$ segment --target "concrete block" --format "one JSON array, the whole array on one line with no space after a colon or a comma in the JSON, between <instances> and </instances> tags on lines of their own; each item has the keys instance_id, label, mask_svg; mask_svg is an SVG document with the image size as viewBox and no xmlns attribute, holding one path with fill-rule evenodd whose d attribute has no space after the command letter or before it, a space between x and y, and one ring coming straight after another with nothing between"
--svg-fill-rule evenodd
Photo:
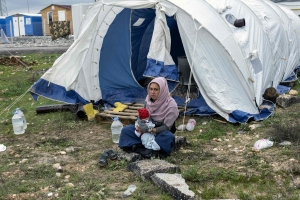
<instances>
[{"instance_id":1,"label":"concrete block","mask_svg":"<svg viewBox=\"0 0 300 200\"><path fill-rule=\"evenodd\" d=\"M138 161L131 163L127 166L127 168L129 171L133 171L136 175L140 176L143 180L150 180L150 177L155 173L171 173L180 172L180 168L177 166L173 164L169 163L164 160L154 159L147 159L149 160L144 160Z\"/></svg>"},{"instance_id":2,"label":"concrete block","mask_svg":"<svg viewBox=\"0 0 300 200\"><path fill-rule=\"evenodd\" d=\"M166 192L167 192L177 200L188 200L195 199L195 194L193 191L189 190L189 186L188 186L183 178L182 178L181 174L176 174L160 173L156 173L151 176L152 181L162 189Z\"/></svg>"}]
</instances>

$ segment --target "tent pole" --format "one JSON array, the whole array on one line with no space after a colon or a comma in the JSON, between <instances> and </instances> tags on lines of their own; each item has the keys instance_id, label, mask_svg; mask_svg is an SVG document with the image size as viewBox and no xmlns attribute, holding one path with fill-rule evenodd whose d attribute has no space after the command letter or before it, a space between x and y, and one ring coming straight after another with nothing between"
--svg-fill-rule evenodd
<instances>
[{"instance_id":1,"label":"tent pole","mask_svg":"<svg viewBox=\"0 0 300 200\"><path fill-rule=\"evenodd\" d=\"M11 44L13 44L13 39L12 26L12 21L10 19L10 34Z\"/></svg>"},{"instance_id":2,"label":"tent pole","mask_svg":"<svg viewBox=\"0 0 300 200\"><path fill-rule=\"evenodd\" d=\"M46 36L46 24L45 23L46 23L44 18L43 20L44 22L43 24L44 36Z\"/></svg>"}]
</instances>

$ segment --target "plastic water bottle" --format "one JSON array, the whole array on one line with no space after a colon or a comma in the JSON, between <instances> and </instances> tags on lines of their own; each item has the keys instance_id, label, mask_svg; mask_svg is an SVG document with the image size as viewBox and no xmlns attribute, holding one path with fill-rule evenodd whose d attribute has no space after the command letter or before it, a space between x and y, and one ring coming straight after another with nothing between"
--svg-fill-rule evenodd
<instances>
[{"instance_id":1,"label":"plastic water bottle","mask_svg":"<svg viewBox=\"0 0 300 200\"><path fill-rule=\"evenodd\" d=\"M186 124L186 129L189 131L191 131L195 128L196 122L194 119L189 119L187 125Z\"/></svg>"},{"instance_id":2,"label":"plastic water bottle","mask_svg":"<svg viewBox=\"0 0 300 200\"><path fill-rule=\"evenodd\" d=\"M127 189L124 193L125 198L126 197L132 194L136 189L137 188L136 185L129 185Z\"/></svg>"},{"instance_id":3,"label":"plastic water bottle","mask_svg":"<svg viewBox=\"0 0 300 200\"><path fill-rule=\"evenodd\" d=\"M24 125L24 129L28 128L27 127L27 124L24 113L19 109L21 108L16 108L16 112L18 112L18 113L21 117L23 121Z\"/></svg>"},{"instance_id":4,"label":"plastic water bottle","mask_svg":"<svg viewBox=\"0 0 300 200\"><path fill-rule=\"evenodd\" d=\"M24 125L22 117L19 115L17 111L16 112L15 110L14 115L12 118L12 122L14 133L18 135L20 134L24 134L25 130L24 129Z\"/></svg>"},{"instance_id":5,"label":"plastic water bottle","mask_svg":"<svg viewBox=\"0 0 300 200\"><path fill-rule=\"evenodd\" d=\"M119 143L119 140L122 128L123 128L123 124L120 122L118 117L113 117L112 120L113 118L113 122L111 126L112 136L112 141L115 143Z\"/></svg>"}]
</instances>

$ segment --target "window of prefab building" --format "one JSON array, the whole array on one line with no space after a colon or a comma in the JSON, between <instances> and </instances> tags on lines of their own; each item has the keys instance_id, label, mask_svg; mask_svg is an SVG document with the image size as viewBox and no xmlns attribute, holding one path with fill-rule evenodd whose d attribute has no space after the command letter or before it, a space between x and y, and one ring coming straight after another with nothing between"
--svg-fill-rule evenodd
<instances>
[{"instance_id":1,"label":"window of prefab building","mask_svg":"<svg viewBox=\"0 0 300 200\"><path fill-rule=\"evenodd\" d=\"M53 21L52 15L52 12L47 12L48 24L50 24L48 23Z\"/></svg>"},{"instance_id":2,"label":"window of prefab building","mask_svg":"<svg viewBox=\"0 0 300 200\"><path fill-rule=\"evenodd\" d=\"M61 10L59 11L58 12L58 21L65 21L66 19L65 14L65 10Z\"/></svg>"}]
</instances>

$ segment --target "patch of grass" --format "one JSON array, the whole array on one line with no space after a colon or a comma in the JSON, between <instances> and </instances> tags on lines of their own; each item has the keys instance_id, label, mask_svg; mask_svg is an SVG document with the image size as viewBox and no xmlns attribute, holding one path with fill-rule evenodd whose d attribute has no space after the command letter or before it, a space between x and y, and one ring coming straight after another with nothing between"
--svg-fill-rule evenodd
<instances>
[{"instance_id":1,"label":"patch of grass","mask_svg":"<svg viewBox=\"0 0 300 200\"><path fill-rule=\"evenodd\" d=\"M39 142L35 144L37 147L42 146L40 147L47 146L51 147L55 146L64 148L69 146L73 144L73 141L69 140L71 139L65 138L57 138L59 139L54 138L50 138L44 141Z\"/></svg>"},{"instance_id":2,"label":"patch of grass","mask_svg":"<svg viewBox=\"0 0 300 200\"><path fill-rule=\"evenodd\" d=\"M170 196L162 191L161 189L157 188L158 187L151 182L149 181L145 181L141 184L137 185L137 189L134 191L130 197L132 198L130 199L137 199L142 200L147 199L151 199L151 196L154 195L159 195L159 199L163 199L167 200L170 199Z\"/></svg>"},{"instance_id":3,"label":"patch of grass","mask_svg":"<svg viewBox=\"0 0 300 200\"><path fill-rule=\"evenodd\" d=\"M226 135L227 132L235 132L236 128L234 125L230 124L224 124L219 122L213 121L209 121L204 125L197 126L198 129L197 130L201 128L203 133L199 134L197 134L197 139L210 140L214 138L218 138L222 136Z\"/></svg>"},{"instance_id":4,"label":"patch of grass","mask_svg":"<svg viewBox=\"0 0 300 200\"><path fill-rule=\"evenodd\" d=\"M10 167L9 164L11 160L11 157L9 155L5 154L6 155L2 155L1 158L0 172L4 172L9 170ZM1 175L0 178L1 180Z\"/></svg>"},{"instance_id":5,"label":"patch of grass","mask_svg":"<svg viewBox=\"0 0 300 200\"><path fill-rule=\"evenodd\" d=\"M163 194L161 195L160 195L159 199L162 200L171 200L174 199L169 196L171 195Z\"/></svg>"},{"instance_id":6,"label":"patch of grass","mask_svg":"<svg viewBox=\"0 0 300 200\"><path fill-rule=\"evenodd\" d=\"M9 194L14 194L30 192L34 192L38 190L38 184L35 183L30 181L22 182L17 178L13 178L11 179L5 180L5 182L1 182L0 185L0 198L4 197Z\"/></svg>"},{"instance_id":7,"label":"patch of grass","mask_svg":"<svg viewBox=\"0 0 300 200\"><path fill-rule=\"evenodd\" d=\"M297 91L300 91L300 83L297 81L295 81L295 84L292 89ZM298 72L298 77L299 79L300 75ZM298 96L300 96L300 93L298 92Z\"/></svg>"},{"instance_id":8,"label":"patch of grass","mask_svg":"<svg viewBox=\"0 0 300 200\"><path fill-rule=\"evenodd\" d=\"M278 120L276 124L275 122L268 134L269 136L270 137L274 139L274 141L279 143L285 141L289 141L293 143L294 145L298 145L300 142L300 120L297 118L295 118L290 120L282 119Z\"/></svg>"},{"instance_id":9,"label":"patch of grass","mask_svg":"<svg viewBox=\"0 0 300 200\"><path fill-rule=\"evenodd\" d=\"M238 195L238 199L251 199L251 195L243 191L239 191Z\"/></svg>"},{"instance_id":10,"label":"patch of grass","mask_svg":"<svg viewBox=\"0 0 300 200\"><path fill-rule=\"evenodd\" d=\"M289 147L286 147L282 148L282 150L280 152L281 155L285 155L291 157L296 153L293 151L294 150L287 148Z\"/></svg>"},{"instance_id":11,"label":"patch of grass","mask_svg":"<svg viewBox=\"0 0 300 200\"><path fill-rule=\"evenodd\" d=\"M80 190L79 192L76 188L70 187L65 187L59 192L59 197L60 195L61 199L66 200L79 199L84 197L82 195L81 197Z\"/></svg>"},{"instance_id":12,"label":"patch of grass","mask_svg":"<svg viewBox=\"0 0 300 200\"><path fill-rule=\"evenodd\" d=\"M237 131L243 131L247 132L251 131L250 126L249 128L249 124L243 123L245 124L240 124Z\"/></svg>"},{"instance_id":13,"label":"patch of grass","mask_svg":"<svg viewBox=\"0 0 300 200\"><path fill-rule=\"evenodd\" d=\"M118 170L126 168L126 166L130 163L124 159L120 159L122 160L116 160L108 162L108 169L113 170Z\"/></svg>"},{"instance_id":14,"label":"patch of grass","mask_svg":"<svg viewBox=\"0 0 300 200\"><path fill-rule=\"evenodd\" d=\"M200 182L202 178L201 174L198 173L198 167L193 166L189 168L182 174L184 179L187 181L196 182Z\"/></svg>"},{"instance_id":15,"label":"patch of grass","mask_svg":"<svg viewBox=\"0 0 300 200\"><path fill-rule=\"evenodd\" d=\"M16 171L14 172L19 174L12 174L13 176L2 178L0 184L0 196L3 197L7 196L9 194L32 193L36 192L40 190L40 188L46 187L52 184L58 188L62 186L61 182L59 181L55 175L56 170L46 165L40 165L33 167L28 168L28 166L21 165L23 166L19 167L20 171ZM15 167L10 167L13 168Z\"/></svg>"},{"instance_id":16,"label":"patch of grass","mask_svg":"<svg viewBox=\"0 0 300 200\"><path fill-rule=\"evenodd\" d=\"M193 166L188 169L184 172L183 173L183 177L188 181L195 182L199 182L200 184L204 184L208 182L217 182L222 181L234 183L255 183L259 182L259 177L258 177L254 175L247 175L239 174L234 170L230 169L218 168L211 168L205 171Z\"/></svg>"},{"instance_id":17,"label":"patch of grass","mask_svg":"<svg viewBox=\"0 0 300 200\"><path fill-rule=\"evenodd\" d=\"M215 155L208 151L203 151L203 149L195 149L194 151L187 153L174 152L173 155L175 155L167 158L166 159L166 160L174 164L179 164L184 163L187 165L192 165L196 162L207 160L209 160L213 157L215 157Z\"/></svg>"},{"instance_id":18,"label":"patch of grass","mask_svg":"<svg viewBox=\"0 0 300 200\"><path fill-rule=\"evenodd\" d=\"M258 165L259 165L260 161L260 157L256 154L254 153L249 154L247 155L245 160L246 160L244 164L245 166L250 167L254 167Z\"/></svg>"},{"instance_id":19,"label":"patch of grass","mask_svg":"<svg viewBox=\"0 0 300 200\"><path fill-rule=\"evenodd\" d=\"M45 165L38 165L35 167L31 168L27 168L23 167L21 168L24 173L24 177L28 179L50 179L55 177L56 170L49 166Z\"/></svg>"},{"instance_id":20,"label":"patch of grass","mask_svg":"<svg viewBox=\"0 0 300 200\"><path fill-rule=\"evenodd\" d=\"M205 188L203 192L201 194L201 198L204 199L213 199L217 197L218 198L227 198L223 196L222 195L222 194L225 189L225 188L218 187L214 185L214 186L209 188Z\"/></svg>"}]
</instances>

